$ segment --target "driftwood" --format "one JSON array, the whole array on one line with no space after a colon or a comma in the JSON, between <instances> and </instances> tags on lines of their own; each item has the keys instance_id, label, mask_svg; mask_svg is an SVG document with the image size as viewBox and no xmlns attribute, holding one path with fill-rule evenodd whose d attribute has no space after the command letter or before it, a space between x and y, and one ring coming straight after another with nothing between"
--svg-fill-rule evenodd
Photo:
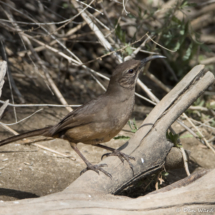
<instances>
[{"instance_id":1,"label":"driftwood","mask_svg":"<svg viewBox=\"0 0 215 215\"><path fill-rule=\"evenodd\" d=\"M211 178L215 178L215 170L208 172L206 171L193 177L188 178L189 185L176 189L173 188L177 187L184 186L186 181L173 186L169 189L152 194L136 199L130 199L122 196L118 197L110 194L117 194L123 189L141 178L145 177L161 168L165 163L167 156L174 145L166 140L166 131L171 125L200 95L206 89L214 82L214 77L212 73L203 71L204 65L198 65L191 70L176 87L167 94L151 112L140 127L134 136L120 148L125 153L135 157L136 161L133 162L134 168L134 175L126 162L123 165L117 157L109 157L100 162L108 164L108 168L104 169L112 174L113 178L111 179L102 174L98 175L92 171L86 172L75 181L64 191L43 197L12 202L8 202L0 203L0 214L75 214L166 214L172 214L176 212L183 214L186 208L195 210L209 208L214 204L215 187L214 183L211 183Z\"/></svg>"}]
</instances>

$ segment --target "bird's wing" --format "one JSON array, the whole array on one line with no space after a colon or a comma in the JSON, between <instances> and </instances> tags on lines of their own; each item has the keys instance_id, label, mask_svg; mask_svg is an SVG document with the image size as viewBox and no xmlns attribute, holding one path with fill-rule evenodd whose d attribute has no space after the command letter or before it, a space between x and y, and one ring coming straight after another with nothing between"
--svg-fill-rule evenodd
<instances>
[{"instance_id":1,"label":"bird's wing","mask_svg":"<svg viewBox=\"0 0 215 215\"><path fill-rule=\"evenodd\" d=\"M52 136L58 133L59 132L75 127L82 125L88 124L91 122L96 120L97 119L96 115L101 111L105 111L104 110L106 106L105 101L103 103L102 98L104 96L101 96L97 98L93 100L92 100L84 105L71 112L66 116L57 124L51 128L50 128L48 132L48 136ZM98 98L100 102L98 104Z\"/></svg>"}]
</instances>

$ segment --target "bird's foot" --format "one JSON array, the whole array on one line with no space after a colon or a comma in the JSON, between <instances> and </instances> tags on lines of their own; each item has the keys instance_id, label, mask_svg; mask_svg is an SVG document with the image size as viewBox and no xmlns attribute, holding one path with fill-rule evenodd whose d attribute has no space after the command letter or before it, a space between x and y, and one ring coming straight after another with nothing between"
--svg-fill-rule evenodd
<instances>
[{"instance_id":1,"label":"bird's foot","mask_svg":"<svg viewBox=\"0 0 215 215\"><path fill-rule=\"evenodd\" d=\"M127 161L129 165L133 172L134 174L133 166L131 162L129 161L131 160L135 160L135 158L119 151L120 150L115 149L113 152L104 154L105 155L102 155L101 159L103 159L106 155L106 157L111 156L118 156L119 158L122 162L123 164L125 160Z\"/></svg>"},{"instance_id":2,"label":"bird's foot","mask_svg":"<svg viewBox=\"0 0 215 215\"><path fill-rule=\"evenodd\" d=\"M88 163L86 168L81 171L80 174L81 175L87 171L90 170L92 170L99 174L99 171L103 172L105 175L111 178L112 178L112 175L106 171L101 168L101 167L105 167L108 165L106 164L93 165L90 163Z\"/></svg>"}]
</instances>

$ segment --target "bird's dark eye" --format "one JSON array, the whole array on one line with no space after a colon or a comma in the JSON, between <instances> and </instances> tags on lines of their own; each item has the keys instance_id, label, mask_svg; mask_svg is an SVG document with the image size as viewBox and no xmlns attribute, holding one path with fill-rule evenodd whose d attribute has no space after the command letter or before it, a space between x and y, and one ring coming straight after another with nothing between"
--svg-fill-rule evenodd
<instances>
[{"instance_id":1,"label":"bird's dark eye","mask_svg":"<svg viewBox=\"0 0 215 215\"><path fill-rule=\"evenodd\" d=\"M129 69L128 72L129 73L133 73L135 71L133 69Z\"/></svg>"}]
</instances>

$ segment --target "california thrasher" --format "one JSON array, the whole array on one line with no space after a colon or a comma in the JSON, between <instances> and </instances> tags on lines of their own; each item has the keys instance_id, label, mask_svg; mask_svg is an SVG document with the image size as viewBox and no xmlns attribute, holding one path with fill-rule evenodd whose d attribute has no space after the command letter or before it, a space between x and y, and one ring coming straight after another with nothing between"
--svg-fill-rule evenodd
<instances>
[{"instance_id":1,"label":"california thrasher","mask_svg":"<svg viewBox=\"0 0 215 215\"><path fill-rule=\"evenodd\" d=\"M105 146L99 144L108 141L118 134L120 130L124 127L130 116L134 105L135 89L136 81L141 70L145 63L157 58L166 58L160 55L156 55L143 59L145 60L129 60L117 66L112 75L106 92L102 95L71 112L56 125L31 131L0 141L0 146L28 137L41 136L57 138L61 138L69 141L71 146L87 165L87 168L81 171L82 173L88 170L92 170L98 173L100 171L110 177L112 176L102 168L107 164L93 165L80 153L77 147L78 142L95 145L106 149L113 152L105 154L107 156L118 156L122 162L126 160L129 164L133 172L133 166L130 161L130 159L136 159L112 148Z\"/></svg>"}]
</instances>

